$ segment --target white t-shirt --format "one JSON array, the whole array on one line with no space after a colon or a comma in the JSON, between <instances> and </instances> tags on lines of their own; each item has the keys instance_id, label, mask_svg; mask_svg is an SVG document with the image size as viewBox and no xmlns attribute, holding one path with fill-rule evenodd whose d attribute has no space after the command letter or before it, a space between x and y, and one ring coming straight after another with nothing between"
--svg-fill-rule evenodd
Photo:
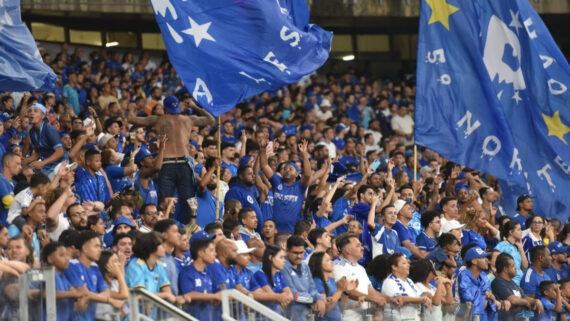
<instances>
[{"instance_id":1,"label":"white t-shirt","mask_svg":"<svg viewBox=\"0 0 570 321\"><path fill-rule=\"evenodd\" d=\"M335 262L333 270L334 277L337 282L343 277L345 277L347 281L358 280L358 285L355 290L363 294L368 294L368 290L371 284L365 269L361 265L352 263L342 258L340 261ZM347 307L344 311L342 319L344 321L362 321L368 307L368 303L364 303L359 305L357 301L348 298Z\"/></svg>"},{"instance_id":2,"label":"white t-shirt","mask_svg":"<svg viewBox=\"0 0 570 321\"><path fill-rule=\"evenodd\" d=\"M442 305L441 303L438 305L432 305L433 312L430 312L429 309L424 309L424 320L441 320L443 319L442 310ZM429 285L429 286L424 285L423 283L418 282L414 284L420 292L424 293L426 292L431 294L431 296L434 296L437 290L437 288L430 284Z\"/></svg>"},{"instance_id":3,"label":"white t-shirt","mask_svg":"<svg viewBox=\"0 0 570 321\"><path fill-rule=\"evenodd\" d=\"M29 187L16 194L8 212L7 221L8 225L12 224L13 221L17 216L21 215L22 209L29 207L33 199L33 195Z\"/></svg>"},{"instance_id":4,"label":"white t-shirt","mask_svg":"<svg viewBox=\"0 0 570 321\"><path fill-rule=\"evenodd\" d=\"M408 115L403 116L405 117L401 117L398 115L394 115L391 121L391 125L393 130L398 130L402 132L407 135L413 133L413 128L414 122L412 118ZM402 136L399 136L401 141L404 145L408 146L413 144L413 137L412 139L408 139Z\"/></svg>"},{"instance_id":5,"label":"white t-shirt","mask_svg":"<svg viewBox=\"0 0 570 321\"><path fill-rule=\"evenodd\" d=\"M382 293L392 298L399 296L405 296L415 298L421 297L423 293L419 290L417 288L413 282L408 277L404 280L397 278L394 274L390 274L386 280L384 280L382 287ZM386 304L384 308L384 318L397 321L420 321L421 304L406 304L399 308L395 305L391 304Z\"/></svg>"},{"instance_id":6,"label":"white t-shirt","mask_svg":"<svg viewBox=\"0 0 570 321\"><path fill-rule=\"evenodd\" d=\"M58 241L60 236L62 232L70 228L70 224L68 220L64 215L63 213L59 213L58 216L58 224L56 228L51 232L47 232L49 236L52 241Z\"/></svg>"},{"instance_id":7,"label":"white t-shirt","mask_svg":"<svg viewBox=\"0 0 570 321\"><path fill-rule=\"evenodd\" d=\"M329 158L333 159L336 158L336 145L332 142L326 143L328 142L322 141L321 141L315 146L322 145L327 146L329 154Z\"/></svg>"}]
</instances>

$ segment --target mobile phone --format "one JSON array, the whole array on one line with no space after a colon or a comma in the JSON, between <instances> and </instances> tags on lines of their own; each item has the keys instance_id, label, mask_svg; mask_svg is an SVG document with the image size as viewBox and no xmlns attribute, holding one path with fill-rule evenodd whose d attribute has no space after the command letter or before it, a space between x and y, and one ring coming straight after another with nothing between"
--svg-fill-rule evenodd
<instances>
[{"instance_id":1,"label":"mobile phone","mask_svg":"<svg viewBox=\"0 0 570 321\"><path fill-rule=\"evenodd\" d=\"M374 171L376 171L381 164L381 161L377 159L371 164L371 169Z\"/></svg>"},{"instance_id":2,"label":"mobile phone","mask_svg":"<svg viewBox=\"0 0 570 321\"><path fill-rule=\"evenodd\" d=\"M266 154L273 154L273 141L270 141L267 145L266 150Z\"/></svg>"}]
</instances>

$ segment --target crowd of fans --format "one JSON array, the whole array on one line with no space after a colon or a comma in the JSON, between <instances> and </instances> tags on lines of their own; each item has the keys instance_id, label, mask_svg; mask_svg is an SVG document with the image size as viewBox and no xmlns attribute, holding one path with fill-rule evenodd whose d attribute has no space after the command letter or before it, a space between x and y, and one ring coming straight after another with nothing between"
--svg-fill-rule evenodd
<instances>
[{"instance_id":1,"label":"crowd of fans","mask_svg":"<svg viewBox=\"0 0 570 321\"><path fill-rule=\"evenodd\" d=\"M221 290L236 289L292 320L361 320L370 313L374 319L426 320L517 320L524 317L562 321L570 311L570 278L567 254L570 244L570 225L533 213L533 200L527 195L519 196L517 212L506 214L498 204L500 189L496 178L451 162L425 147L414 156L414 76L395 81L333 68L327 75L312 75L295 84L253 97L220 117L221 129L214 118L196 104L167 60L158 65L145 52L135 59L132 53L118 54L101 49L85 58L81 47L70 53L66 43L54 57L41 49L44 60L60 76L53 92L0 93L0 152L2 156L0 182L0 292L0 320L11 319L18 316L18 275L34 267L53 266L56 272L57 320L112 320L127 316L129 289L141 287L178 306L200 320L221 320ZM31 299L39 300L38 294L29 289ZM218 129L222 136L218 151Z\"/></svg>"}]
</instances>

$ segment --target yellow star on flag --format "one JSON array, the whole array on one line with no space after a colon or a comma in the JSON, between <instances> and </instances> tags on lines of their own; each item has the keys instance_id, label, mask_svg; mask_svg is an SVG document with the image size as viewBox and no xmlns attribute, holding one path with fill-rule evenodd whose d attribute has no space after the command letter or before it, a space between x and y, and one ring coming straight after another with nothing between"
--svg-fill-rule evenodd
<instances>
[{"instance_id":1,"label":"yellow star on flag","mask_svg":"<svg viewBox=\"0 0 570 321\"><path fill-rule=\"evenodd\" d=\"M552 117L542 114L543 118L548 129L548 135L557 137L561 140L567 145L565 138L564 140L564 135L570 132L570 128L562 122L560 118L559 111L557 110Z\"/></svg>"},{"instance_id":2,"label":"yellow star on flag","mask_svg":"<svg viewBox=\"0 0 570 321\"><path fill-rule=\"evenodd\" d=\"M426 3L431 7L432 13L428 24L433 24L431 23L439 22L449 31L449 16L459 10L458 8L447 3L446 0L426 0Z\"/></svg>"}]
</instances>

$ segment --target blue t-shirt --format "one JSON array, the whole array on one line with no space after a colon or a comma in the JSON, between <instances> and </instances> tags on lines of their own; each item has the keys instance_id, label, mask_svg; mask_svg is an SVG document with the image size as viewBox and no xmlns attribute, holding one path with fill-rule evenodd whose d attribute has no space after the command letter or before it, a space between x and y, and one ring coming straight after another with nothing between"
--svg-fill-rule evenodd
<instances>
[{"instance_id":1,"label":"blue t-shirt","mask_svg":"<svg viewBox=\"0 0 570 321\"><path fill-rule=\"evenodd\" d=\"M14 183L12 180L8 180L5 176L0 173L0 200L2 201L2 205L0 207L0 223L6 227L6 222L8 211L13 200L14 196Z\"/></svg>"},{"instance_id":2,"label":"blue t-shirt","mask_svg":"<svg viewBox=\"0 0 570 321\"><path fill-rule=\"evenodd\" d=\"M464 229L463 231L463 235L461 241L462 244L467 244L474 243L476 244L484 250L488 247L483 236L469 229Z\"/></svg>"},{"instance_id":3,"label":"blue t-shirt","mask_svg":"<svg viewBox=\"0 0 570 321\"><path fill-rule=\"evenodd\" d=\"M83 167L79 166L76 173L75 178L75 185L76 191L79 195L82 201L99 201L104 203L112 197L109 190L107 184L105 177L99 171L95 173L95 176L93 176Z\"/></svg>"},{"instance_id":4,"label":"blue t-shirt","mask_svg":"<svg viewBox=\"0 0 570 321\"><path fill-rule=\"evenodd\" d=\"M425 232L422 232L416 239L416 244L420 250L430 252L437 246L437 240L434 238L429 237Z\"/></svg>"},{"instance_id":5,"label":"blue t-shirt","mask_svg":"<svg viewBox=\"0 0 570 321\"><path fill-rule=\"evenodd\" d=\"M511 217L520 224L522 229L525 230L525 223L528 218L532 216L531 215L527 215L526 217L522 215L518 212L517 212Z\"/></svg>"},{"instance_id":6,"label":"blue t-shirt","mask_svg":"<svg viewBox=\"0 0 570 321\"><path fill-rule=\"evenodd\" d=\"M552 310L552 309L556 304L557 303L551 301L548 299L544 297L540 296L539 298L544 308L544 312L542 315L538 316L537 320L542 321L557 321L558 319L558 313Z\"/></svg>"},{"instance_id":7,"label":"blue t-shirt","mask_svg":"<svg viewBox=\"0 0 570 321\"><path fill-rule=\"evenodd\" d=\"M237 277L237 272L236 267L232 265L227 268L216 260L214 263L210 264L206 267L206 271L210 277L213 283L213 292L216 293L223 290L222 289L219 284L225 284L226 289L231 289L235 288Z\"/></svg>"},{"instance_id":8,"label":"blue t-shirt","mask_svg":"<svg viewBox=\"0 0 570 321\"><path fill-rule=\"evenodd\" d=\"M565 263L562 264L562 269L558 270L552 265L548 268L543 271L549 276L551 280L557 282L570 276L570 267Z\"/></svg>"},{"instance_id":9,"label":"blue t-shirt","mask_svg":"<svg viewBox=\"0 0 570 321\"><path fill-rule=\"evenodd\" d=\"M72 107L73 110L76 115L79 115L81 111L79 101L79 96L77 91L78 90L73 87L68 84L64 86L63 91L63 96L64 98L65 96L67 105Z\"/></svg>"},{"instance_id":10,"label":"blue t-shirt","mask_svg":"<svg viewBox=\"0 0 570 321\"><path fill-rule=\"evenodd\" d=\"M234 163L230 163L228 164L224 162L222 162L221 165L222 167L227 168L230 172L232 176L233 177L237 176L237 172L238 168Z\"/></svg>"},{"instance_id":11,"label":"blue t-shirt","mask_svg":"<svg viewBox=\"0 0 570 321\"><path fill-rule=\"evenodd\" d=\"M521 283L521 279L523 275L523 273L521 269L522 259L517 247L513 245L506 241L502 241L494 248L500 251L501 253L505 253L509 254L513 257L515 266L517 271L517 275L513 278L513 282L515 282L515 284L520 285Z\"/></svg>"},{"instance_id":12,"label":"blue t-shirt","mask_svg":"<svg viewBox=\"0 0 570 321\"><path fill-rule=\"evenodd\" d=\"M248 188L241 184L237 182L232 184L230 188L226 194L224 201L225 202L229 199L236 199L242 204L242 208L250 208L254 210L256 214L258 221L258 228L263 225L263 214L257 200Z\"/></svg>"},{"instance_id":13,"label":"blue t-shirt","mask_svg":"<svg viewBox=\"0 0 570 321\"><path fill-rule=\"evenodd\" d=\"M288 285L281 273L281 271L277 271L272 277L273 284L270 284L268 279L264 272L260 270L255 273L253 277L256 287L255 289L264 287L264 286L268 285L274 293L278 294L282 293L284 289L288 287ZM277 313L282 315L282 310L281 312L280 304L276 302L268 303L268 301L261 302Z\"/></svg>"},{"instance_id":14,"label":"blue t-shirt","mask_svg":"<svg viewBox=\"0 0 570 321\"><path fill-rule=\"evenodd\" d=\"M215 293L213 290L213 284L209 275L204 271L197 271L193 263L183 268L179 276L179 286L181 294L186 294L192 292L196 292L206 294L211 294ZM185 305L184 310L193 316L200 320L214 320L214 307L209 301L193 300Z\"/></svg>"},{"instance_id":15,"label":"blue t-shirt","mask_svg":"<svg viewBox=\"0 0 570 321\"><path fill-rule=\"evenodd\" d=\"M56 148L62 147L63 149L60 136L59 131L52 126L48 122L46 118L38 131L35 127L30 128L31 148L37 151L39 155L40 160L44 160L50 157L54 153ZM67 156L64 152L64 156L61 158L44 167L43 170L46 171L52 170L60 162L67 159Z\"/></svg>"},{"instance_id":16,"label":"blue t-shirt","mask_svg":"<svg viewBox=\"0 0 570 321\"><path fill-rule=\"evenodd\" d=\"M520 286L524 290L525 294L533 294L536 299L540 295L539 286L542 281L549 281L551 280L547 273L543 272L542 276L537 273L531 266L524 274Z\"/></svg>"},{"instance_id":17,"label":"blue t-shirt","mask_svg":"<svg viewBox=\"0 0 570 321\"><path fill-rule=\"evenodd\" d=\"M394 224L393 228L397 233L401 243L407 240L411 242L413 244L415 244L415 237L414 233L410 231L410 229L406 226L404 226L399 220Z\"/></svg>"},{"instance_id":18,"label":"blue t-shirt","mask_svg":"<svg viewBox=\"0 0 570 321\"><path fill-rule=\"evenodd\" d=\"M68 269L62 273L67 279L72 287L79 287L86 285L88 290L93 293L99 293L105 291L108 287L96 263L91 263L90 267L86 267L77 259L70 260ZM73 320L90 321L95 320L96 302L90 301L86 312L80 315L73 309Z\"/></svg>"},{"instance_id":19,"label":"blue t-shirt","mask_svg":"<svg viewBox=\"0 0 570 321\"><path fill-rule=\"evenodd\" d=\"M257 286L253 277L254 273L249 269L247 268L243 268L242 267L241 272L237 272L236 268L237 280L236 284L240 284L246 289L249 291L252 291L257 288Z\"/></svg>"},{"instance_id":20,"label":"blue t-shirt","mask_svg":"<svg viewBox=\"0 0 570 321\"><path fill-rule=\"evenodd\" d=\"M150 178L149 181L148 188L143 187L140 181L140 175L141 171L138 171L135 175L134 181L134 186L136 190L138 190L143 201L142 204L153 204L158 207L158 196L157 185L153 178Z\"/></svg>"},{"instance_id":21,"label":"blue t-shirt","mask_svg":"<svg viewBox=\"0 0 570 321\"><path fill-rule=\"evenodd\" d=\"M202 192L198 189L196 196L198 205L196 212L196 223L203 229L206 225L215 221L216 219L216 196L206 189ZM219 206L219 218L223 217L223 208L224 204L220 199Z\"/></svg>"},{"instance_id":22,"label":"blue t-shirt","mask_svg":"<svg viewBox=\"0 0 570 321\"><path fill-rule=\"evenodd\" d=\"M263 217L263 222L270 219L273 219L273 215L274 197L273 191L269 190L267 196L265 200L261 205L260 203L260 207ZM258 231L261 231L262 229L263 224L260 225L258 221Z\"/></svg>"},{"instance_id":23,"label":"blue t-shirt","mask_svg":"<svg viewBox=\"0 0 570 321\"><path fill-rule=\"evenodd\" d=\"M301 219L302 207L304 201L306 188L301 182L301 180L296 180L292 185L286 185L281 177L275 173L274 173L270 180L274 194L274 218L278 232L286 231L292 233L297 222Z\"/></svg>"},{"instance_id":24,"label":"blue t-shirt","mask_svg":"<svg viewBox=\"0 0 570 321\"><path fill-rule=\"evenodd\" d=\"M332 277L328 277L327 281L328 291L326 293L322 279L315 277L313 277L317 291L320 293L325 293L327 297L331 296L335 293L337 289L337 285ZM317 320L337 321L341 321L341 313L339 303L337 303L333 309L325 314L322 318L317 317Z\"/></svg>"},{"instance_id":25,"label":"blue t-shirt","mask_svg":"<svg viewBox=\"0 0 570 321\"><path fill-rule=\"evenodd\" d=\"M74 306L74 300L70 298L64 299L57 299L56 302L57 316L57 320L70 321L72 320L72 314ZM60 291L65 292L69 291L71 286L69 282L63 274L59 274L56 270L55 275L55 285L56 291Z\"/></svg>"},{"instance_id":26,"label":"blue t-shirt","mask_svg":"<svg viewBox=\"0 0 570 321\"><path fill-rule=\"evenodd\" d=\"M350 209L350 205L347 200L345 196L342 196L334 202L333 207L333 211L329 215L329 219L332 223L338 221L348 214ZM344 223L332 232L337 236L343 233L347 232L347 227Z\"/></svg>"},{"instance_id":27,"label":"blue t-shirt","mask_svg":"<svg viewBox=\"0 0 570 321\"><path fill-rule=\"evenodd\" d=\"M120 166L110 164L104 169L111 184L111 187L114 193L122 191L124 187L128 185L132 185L132 182L124 174L125 168Z\"/></svg>"}]
</instances>

